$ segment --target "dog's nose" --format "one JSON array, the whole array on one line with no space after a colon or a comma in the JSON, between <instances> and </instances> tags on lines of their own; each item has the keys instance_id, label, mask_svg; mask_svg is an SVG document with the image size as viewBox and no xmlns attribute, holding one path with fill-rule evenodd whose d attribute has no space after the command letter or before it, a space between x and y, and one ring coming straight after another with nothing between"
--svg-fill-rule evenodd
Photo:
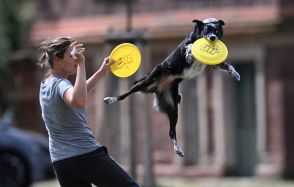
<instances>
[{"instance_id":1,"label":"dog's nose","mask_svg":"<svg viewBox=\"0 0 294 187\"><path fill-rule=\"evenodd\" d=\"M216 40L216 36L210 36L209 39L211 41L215 41Z\"/></svg>"}]
</instances>

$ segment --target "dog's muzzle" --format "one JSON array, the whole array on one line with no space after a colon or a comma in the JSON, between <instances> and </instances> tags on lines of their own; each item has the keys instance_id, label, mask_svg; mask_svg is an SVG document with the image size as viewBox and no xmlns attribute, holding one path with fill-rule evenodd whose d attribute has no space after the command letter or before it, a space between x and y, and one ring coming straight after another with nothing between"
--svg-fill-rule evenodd
<instances>
[{"instance_id":1,"label":"dog's muzzle","mask_svg":"<svg viewBox=\"0 0 294 187\"><path fill-rule=\"evenodd\" d=\"M216 36L210 36L209 39L211 41L215 41L216 40Z\"/></svg>"},{"instance_id":2,"label":"dog's muzzle","mask_svg":"<svg viewBox=\"0 0 294 187\"><path fill-rule=\"evenodd\" d=\"M209 40L210 41L215 41L219 38L214 34L210 34L205 37L205 38Z\"/></svg>"}]
</instances>

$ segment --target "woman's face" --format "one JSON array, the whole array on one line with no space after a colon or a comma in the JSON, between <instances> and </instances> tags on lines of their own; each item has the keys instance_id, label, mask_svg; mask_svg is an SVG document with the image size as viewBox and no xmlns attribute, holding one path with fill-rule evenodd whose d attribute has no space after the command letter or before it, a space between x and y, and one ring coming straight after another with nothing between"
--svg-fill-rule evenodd
<instances>
[{"instance_id":1,"label":"woman's face","mask_svg":"<svg viewBox=\"0 0 294 187\"><path fill-rule=\"evenodd\" d=\"M61 69L65 76L74 75L76 74L77 70L77 65L78 67L77 60L71 57L70 53L72 49L71 47L68 47L66 50L62 59L58 59L61 61L60 66Z\"/></svg>"}]
</instances>

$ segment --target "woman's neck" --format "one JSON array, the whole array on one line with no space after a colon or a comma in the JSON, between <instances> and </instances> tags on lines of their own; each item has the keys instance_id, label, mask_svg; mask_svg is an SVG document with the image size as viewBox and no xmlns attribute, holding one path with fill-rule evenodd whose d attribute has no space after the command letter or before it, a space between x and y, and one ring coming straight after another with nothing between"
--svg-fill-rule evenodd
<instances>
[{"instance_id":1,"label":"woman's neck","mask_svg":"<svg viewBox=\"0 0 294 187\"><path fill-rule=\"evenodd\" d=\"M54 70L53 69L51 75L55 77L58 77L67 79L68 77L68 75L64 75L64 74L58 71Z\"/></svg>"}]
</instances>

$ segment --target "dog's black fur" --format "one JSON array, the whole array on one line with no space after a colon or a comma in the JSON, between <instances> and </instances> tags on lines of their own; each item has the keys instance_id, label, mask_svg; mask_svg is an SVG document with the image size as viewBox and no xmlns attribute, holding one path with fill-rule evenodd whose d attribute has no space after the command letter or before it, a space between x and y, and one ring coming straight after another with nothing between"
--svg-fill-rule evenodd
<instances>
[{"instance_id":1,"label":"dog's black fur","mask_svg":"<svg viewBox=\"0 0 294 187\"><path fill-rule=\"evenodd\" d=\"M223 35L223 31L222 27L225 23L221 20L213 18L209 18L202 21L196 20L192 20L195 24L194 29L163 62L155 66L151 72L144 77L134 83L134 84L128 92L119 96L113 97L107 97L103 100L108 104L110 104L122 100L134 92L155 93L156 97L155 98L156 104L159 110L167 115L170 123L170 127L169 134L175 151L180 157L185 155L177 143L176 132L176 127L178 116L178 105L181 101L181 95L179 94L178 87L182 80L194 78L204 70L207 65L199 62L194 59L191 53L191 46L196 40L204 37L205 38L211 41L220 40ZM213 65L214 68L226 71L235 79L240 80L240 76L239 75L232 66L224 62L217 65Z\"/></svg>"}]
</instances>

